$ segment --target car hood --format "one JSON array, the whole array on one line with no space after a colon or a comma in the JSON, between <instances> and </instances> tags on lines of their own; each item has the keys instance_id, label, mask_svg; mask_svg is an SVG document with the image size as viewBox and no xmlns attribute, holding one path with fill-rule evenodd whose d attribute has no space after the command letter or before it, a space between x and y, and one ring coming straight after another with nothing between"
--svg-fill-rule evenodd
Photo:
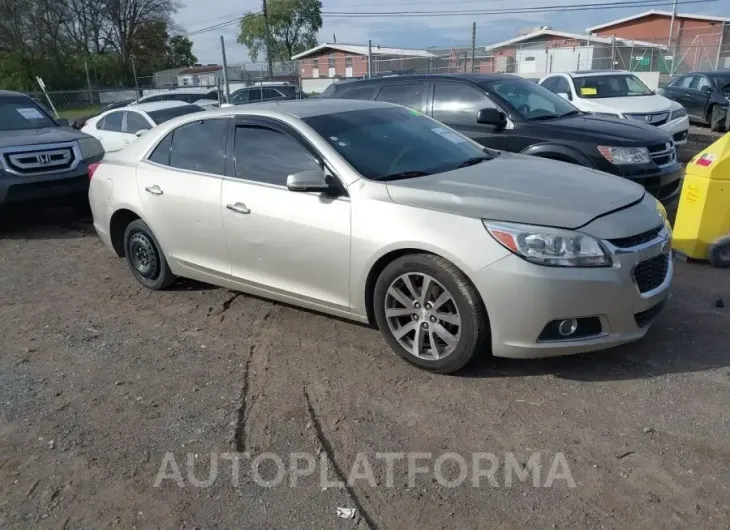
<instances>
[{"instance_id":1,"label":"car hood","mask_svg":"<svg viewBox=\"0 0 730 530\"><path fill-rule=\"evenodd\" d=\"M581 99L581 107L585 110L595 112L611 112L623 114L649 113L668 111L681 107L678 103L672 101L660 95L656 94L648 96L639 96L593 99Z\"/></svg>"},{"instance_id":2,"label":"car hood","mask_svg":"<svg viewBox=\"0 0 730 530\"><path fill-rule=\"evenodd\" d=\"M586 114L541 121L531 121L525 122L543 137L572 141L624 147L639 147L669 142L671 138L666 132L656 127L632 120L594 116Z\"/></svg>"},{"instance_id":3,"label":"car hood","mask_svg":"<svg viewBox=\"0 0 730 530\"><path fill-rule=\"evenodd\" d=\"M645 193L642 187L625 179L576 165L529 156L502 153L497 158L462 169L421 177L386 182L389 195L394 202L405 205L426 208L464 216L500 221L573 229L578 228L610 212L616 211L641 201Z\"/></svg>"},{"instance_id":4,"label":"car hood","mask_svg":"<svg viewBox=\"0 0 730 530\"><path fill-rule=\"evenodd\" d=\"M0 148L42 144L66 142L89 137L86 134L68 127L51 127L49 128L21 130L0 131Z\"/></svg>"}]
</instances>

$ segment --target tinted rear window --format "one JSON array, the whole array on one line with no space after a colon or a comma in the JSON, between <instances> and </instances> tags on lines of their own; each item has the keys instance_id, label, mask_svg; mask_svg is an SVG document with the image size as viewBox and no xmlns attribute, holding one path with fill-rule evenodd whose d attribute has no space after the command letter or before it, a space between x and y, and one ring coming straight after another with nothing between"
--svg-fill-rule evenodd
<instances>
[{"instance_id":1,"label":"tinted rear window","mask_svg":"<svg viewBox=\"0 0 730 530\"><path fill-rule=\"evenodd\" d=\"M5 96L0 98L0 130L25 130L52 127L57 125L35 102L29 98L20 96Z\"/></svg>"},{"instance_id":2,"label":"tinted rear window","mask_svg":"<svg viewBox=\"0 0 730 530\"><path fill-rule=\"evenodd\" d=\"M184 115L196 112L200 112L204 110L196 105L186 105L149 112L148 114L156 124L160 124L171 119Z\"/></svg>"}]
</instances>

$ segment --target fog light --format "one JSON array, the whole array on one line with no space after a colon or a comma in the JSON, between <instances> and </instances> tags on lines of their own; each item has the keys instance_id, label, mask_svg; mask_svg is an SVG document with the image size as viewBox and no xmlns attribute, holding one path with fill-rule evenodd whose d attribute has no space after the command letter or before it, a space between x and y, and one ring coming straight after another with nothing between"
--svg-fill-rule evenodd
<instances>
[{"instance_id":1,"label":"fog light","mask_svg":"<svg viewBox=\"0 0 730 530\"><path fill-rule=\"evenodd\" d=\"M558 326L558 331L562 337L567 337L571 335L576 331L578 327L578 323L576 319L567 319L560 322Z\"/></svg>"}]
</instances>

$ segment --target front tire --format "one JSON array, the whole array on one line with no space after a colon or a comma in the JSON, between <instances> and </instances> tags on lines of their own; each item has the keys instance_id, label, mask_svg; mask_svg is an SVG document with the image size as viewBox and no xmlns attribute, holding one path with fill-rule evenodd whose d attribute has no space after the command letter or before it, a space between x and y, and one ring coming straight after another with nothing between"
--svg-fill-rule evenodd
<instances>
[{"instance_id":1,"label":"front tire","mask_svg":"<svg viewBox=\"0 0 730 530\"><path fill-rule=\"evenodd\" d=\"M446 259L430 254L410 254L396 259L384 268L376 282L373 299L376 321L387 342L399 357L430 372L453 373L467 365L489 342L489 325L486 312L476 289L462 271Z\"/></svg>"},{"instance_id":2,"label":"front tire","mask_svg":"<svg viewBox=\"0 0 730 530\"><path fill-rule=\"evenodd\" d=\"M135 278L146 287L153 290L162 290L173 284L176 278L170 268L160 246L151 230L144 221L137 219L127 226L124 237L124 247L126 260Z\"/></svg>"},{"instance_id":3,"label":"front tire","mask_svg":"<svg viewBox=\"0 0 730 530\"><path fill-rule=\"evenodd\" d=\"M708 246L708 259L711 264L712 265L717 268L730 268L730 236L726 236L718 239Z\"/></svg>"}]
</instances>

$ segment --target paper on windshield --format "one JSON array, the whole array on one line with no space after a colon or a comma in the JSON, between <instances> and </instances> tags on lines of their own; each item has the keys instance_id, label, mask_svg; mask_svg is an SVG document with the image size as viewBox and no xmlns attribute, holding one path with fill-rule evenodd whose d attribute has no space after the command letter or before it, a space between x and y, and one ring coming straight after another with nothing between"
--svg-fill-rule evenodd
<instances>
[{"instance_id":1,"label":"paper on windshield","mask_svg":"<svg viewBox=\"0 0 730 530\"><path fill-rule=\"evenodd\" d=\"M438 128L433 128L432 131L455 144L462 143L466 140L451 130L441 127Z\"/></svg>"},{"instance_id":2,"label":"paper on windshield","mask_svg":"<svg viewBox=\"0 0 730 530\"><path fill-rule=\"evenodd\" d=\"M585 87L580 89L581 95L597 95L597 88Z\"/></svg>"},{"instance_id":3,"label":"paper on windshield","mask_svg":"<svg viewBox=\"0 0 730 530\"><path fill-rule=\"evenodd\" d=\"M42 119L45 117L35 108L20 108L16 109L18 113L20 113L24 118L28 120Z\"/></svg>"}]
</instances>

